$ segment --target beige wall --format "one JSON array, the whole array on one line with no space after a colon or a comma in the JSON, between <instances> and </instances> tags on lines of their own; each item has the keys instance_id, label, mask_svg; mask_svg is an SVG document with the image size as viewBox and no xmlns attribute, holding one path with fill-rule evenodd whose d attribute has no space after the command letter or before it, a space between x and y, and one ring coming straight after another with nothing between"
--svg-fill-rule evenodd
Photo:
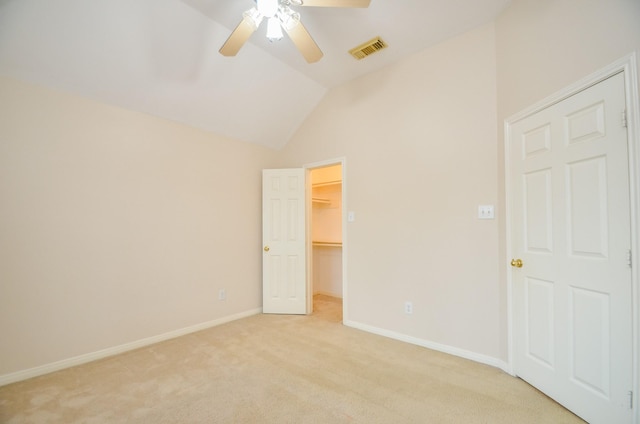
<instances>
[{"instance_id":1,"label":"beige wall","mask_svg":"<svg viewBox=\"0 0 640 424\"><path fill-rule=\"evenodd\" d=\"M286 165L295 166L345 156L346 162L347 210L356 212L356 221L347 225L347 320L495 358L499 356L497 225L496 220L478 221L477 205L497 203L497 164L495 44L493 25L488 25L420 53L399 63L330 91L281 154ZM414 314L404 315L404 301L413 301Z\"/></svg>"},{"instance_id":2,"label":"beige wall","mask_svg":"<svg viewBox=\"0 0 640 424\"><path fill-rule=\"evenodd\" d=\"M640 52L640 2L635 0L514 0L496 21L499 126L502 130L502 120L634 51Z\"/></svg>"},{"instance_id":3,"label":"beige wall","mask_svg":"<svg viewBox=\"0 0 640 424\"><path fill-rule=\"evenodd\" d=\"M513 0L496 22L496 46L498 85L498 122L500 145L498 152L499 176L501 199L500 212L504 215L504 164L503 124L505 119L623 57L633 52L640 53L640 0ZM501 316L506 317L506 268L501 260ZM505 258L506 246L504 221L500 223L500 258ZM502 321L501 333L506 334L506 320ZM506 357L506 343L501 347L502 357Z\"/></svg>"},{"instance_id":4,"label":"beige wall","mask_svg":"<svg viewBox=\"0 0 640 424\"><path fill-rule=\"evenodd\" d=\"M275 153L265 148L224 139L172 122L6 79L0 79L0 333L0 376L176 330L261 307L261 169L269 166ZM226 288L227 301L218 301L218 289Z\"/></svg>"}]
</instances>

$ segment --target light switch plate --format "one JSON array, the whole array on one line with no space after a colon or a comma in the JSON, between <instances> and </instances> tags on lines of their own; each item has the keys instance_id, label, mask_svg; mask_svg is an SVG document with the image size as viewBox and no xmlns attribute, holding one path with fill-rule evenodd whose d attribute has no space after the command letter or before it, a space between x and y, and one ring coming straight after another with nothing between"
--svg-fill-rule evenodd
<instances>
[{"instance_id":1,"label":"light switch plate","mask_svg":"<svg viewBox=\"0 0 640 424\"><path fill-rule=\"evenodd\" d=\"M354 222L355 220L355 212L351 211L347 213L349 214L348 215L347 218L348 222Z\"/></svg>"},{"instance_id":2,"label":"light switch plate","mask_svg":"<svg viewBox=\"0 0 640 424\"><path fill-rule=\"evenodd\" d=\"M478 208L478 219L494 219L494 206L492 205L479 205Z\"/></svg>"}]
</instances>

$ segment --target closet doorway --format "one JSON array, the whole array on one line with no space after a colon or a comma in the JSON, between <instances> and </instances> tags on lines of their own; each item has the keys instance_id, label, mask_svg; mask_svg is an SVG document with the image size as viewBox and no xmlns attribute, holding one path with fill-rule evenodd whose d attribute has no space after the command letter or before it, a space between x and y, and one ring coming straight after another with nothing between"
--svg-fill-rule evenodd
<instances>
[{"instance_id":1,"label":"closet doorway","mask_svg":"<svg viewBox=\"0 0 640 424\"><path fill-rule=\"evenodd\" d=\"M311 196L308 233L311 246L309 258L310 262L310 292L314 303L310 309L314 313L329 313L335 316L335 320L342 322L343 280L343 166L341 162L325 166L310 168L308 176L311 183Z\"/></svg>"}]
</instances>

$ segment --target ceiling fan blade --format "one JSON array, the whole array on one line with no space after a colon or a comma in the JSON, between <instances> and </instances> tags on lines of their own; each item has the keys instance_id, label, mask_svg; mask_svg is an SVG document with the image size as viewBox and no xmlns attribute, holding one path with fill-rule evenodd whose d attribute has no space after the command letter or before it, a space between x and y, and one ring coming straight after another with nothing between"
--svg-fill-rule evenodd
<instances>
[{"instance_id":1,"label":"ceiling fan blade","mask_svg":"<svg viewBox=\"0 0 640 424\"><path fill-rule=\"evenodd\" d=\"M358 8L364 8L369 7L370 0L302 0L302 6L325 7L335 7Z\"/></svg>"},{"instance_id":2,"label":"ceiling fan blade","mask_svg":"<svg viewBox=\"0 0 640 424\"><path fill-rule=\"evenodd\" d=\"M257 28L249 17L245 17L238 25L231 34L219 51L223 56L235 56L241 48Z\"/></svg>"},{"instance_id":3,"label":"ceiling fan blade","mask_svg":"<svg viewBox=\"0 0 640 424\"><path fill-rule=\"evenodd\" d=\"M308 32L302 23L298 22L296 25L289 29L285 28L285 30L291 39L308 63L313 63L318 61L323 57L323 53Z\"/></svg>"}]
</instances>

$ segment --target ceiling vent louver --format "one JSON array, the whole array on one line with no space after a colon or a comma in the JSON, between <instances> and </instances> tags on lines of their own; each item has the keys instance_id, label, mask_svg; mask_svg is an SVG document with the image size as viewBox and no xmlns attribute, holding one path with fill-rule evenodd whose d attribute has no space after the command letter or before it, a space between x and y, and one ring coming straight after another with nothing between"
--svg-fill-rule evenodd
<instances>
[{"instance_id":1,"label":"ceiling vent louver","mask_svg":"<svg viewBox=\"0 0 640 424\"><path fill-rule=\"evenodd\" d=\"M360 60L387 47L387 45L380 37L376 37L348 51L352 56L358 60Z\"/></svg>"}]
</instances>

